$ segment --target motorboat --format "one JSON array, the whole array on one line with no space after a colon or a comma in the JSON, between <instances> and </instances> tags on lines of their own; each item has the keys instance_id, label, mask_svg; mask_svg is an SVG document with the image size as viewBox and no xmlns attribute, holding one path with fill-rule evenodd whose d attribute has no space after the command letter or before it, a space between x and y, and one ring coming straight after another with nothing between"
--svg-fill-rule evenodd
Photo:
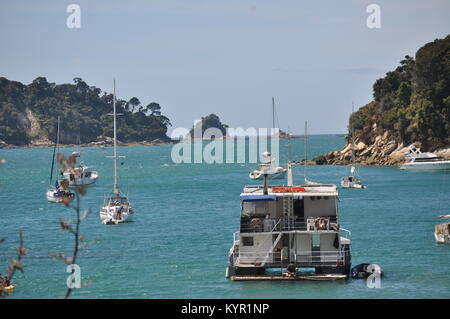
<instances>
[{"instance_id":1,"label":"motorboat","mask_svg":"<svg viewBox=\"0 0 450 319\"><path fill-rule=\"evenodd\" d=\"M409 149L409 153L405 157L411 160L410 161L399 166L399 168L405 170L443 170L450 169L450 160L439 157L435 154L430 152L426 152L422 153L419 148L418 148L413 145L411 145Z\"/></svg>"}]
</instances>

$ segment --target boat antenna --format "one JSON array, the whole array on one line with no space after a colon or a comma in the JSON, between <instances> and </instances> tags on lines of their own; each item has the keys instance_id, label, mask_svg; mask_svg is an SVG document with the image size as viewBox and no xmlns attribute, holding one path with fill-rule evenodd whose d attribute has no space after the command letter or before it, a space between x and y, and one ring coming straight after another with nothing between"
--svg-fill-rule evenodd
<instances>
[{"instance_id":1,"label":"boat antenna","mask_svg":"<svg viewBox=\"0 0 450 319\"><path fill-rule=\"evenodd\" d=\"M53 175L54 169L55 157L57 146L59 142L59 138L60 120L60 116L58 116L57 125L56 139L54 148L53 153L52 164L51 169L51 173L50 177L49 186L51 186L52 182Z\"/></svg>"}]
</instances>

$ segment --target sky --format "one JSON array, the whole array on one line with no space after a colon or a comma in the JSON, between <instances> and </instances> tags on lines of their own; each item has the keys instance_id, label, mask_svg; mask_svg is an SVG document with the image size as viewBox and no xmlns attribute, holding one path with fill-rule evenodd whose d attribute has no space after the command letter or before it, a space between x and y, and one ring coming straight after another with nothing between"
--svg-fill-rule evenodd
<instances>
[{"instance_id":1,"label":"sky","mask_svg":"<svg viewBox=\"0 0 450 319\"><path fill-rule=\"evenodd\" d=\"M108 0L35 0L1 0L0 5L0 76L27 84L37 77L42 76L55 83L72 83L74 77L81 77L84 81L105 91L112 92L113 78L117 79L117 98L128 100L135 96L145 105L154 101L161 105L163 114L169 117L173 125L172 129L181 127L190 128L196 120L211 113L217 114L223 122L234 128L271 127L272 119L271 103L274 96L280 129L302 134L307 119L309 134L345 134L353 100L357 109L372 100L372 84L387 72L396 68L405 55L413 56L419 47L435 39L444 37L450 33L450 1L446 0L302 0L132 0L128 1ZM371 12L366 11L368 6L374 3L380 7L381 28L368 28L366 21ZM80 28L68 28L66 21L70 14L65 11L71 3L80 6Z\"/></svg>"}]
</instances>

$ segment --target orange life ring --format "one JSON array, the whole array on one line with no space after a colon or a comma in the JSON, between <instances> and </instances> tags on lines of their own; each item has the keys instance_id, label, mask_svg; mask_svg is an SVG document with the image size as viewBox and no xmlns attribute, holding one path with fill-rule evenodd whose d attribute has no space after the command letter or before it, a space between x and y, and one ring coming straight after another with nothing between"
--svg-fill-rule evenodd
<instances>
[{"instance_id":1,"label":"orange life ring","mask_svg":"<svg viewBox=\"0 0 450 319\"><path fill-rule=\"evenodd\" d=\"M275 186L273 187L272 188L272 192L275 193L290 193L305 192L305 188L304 187L296 186L282 187L284 186Z\"/></svg>"}]
</instances>

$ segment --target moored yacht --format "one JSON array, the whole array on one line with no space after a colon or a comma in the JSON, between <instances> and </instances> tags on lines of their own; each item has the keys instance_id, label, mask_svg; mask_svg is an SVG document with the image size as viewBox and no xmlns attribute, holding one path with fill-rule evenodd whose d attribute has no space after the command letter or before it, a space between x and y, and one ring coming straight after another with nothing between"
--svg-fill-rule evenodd
<instances>
[{"instance_id":1,"label":"moored yacht","mask_svg":"<svg viewBox=\"0 0 450 319\"><path fill-rule=\"evenodd\" d=\"M60 203L65 199L71 200L74 198L75 194L69 190L65 188L59 183L57 179L55 181L55 185L53 185L53 176L55 172L55 156L57 152L59 145L60 123L60 118L58 115L57 128L57 132L55 144L53 151L51 170L50 176L49 185L46 192L46 197L48 201L56 203Z\"/></svg>"},{"instance_id":2,"label":"moored yacht","mask_svg":"<svg viewBox=\"0 0 450 319\"><path fill-rule=\"evenodd\" d=\"M85 165L82 161L80 165L68 171L61 172L63 178L69 181L69 187L84 186L91 186L95 185L95 183L98 177L98 173L92 170L92 168ZM81 158L80 152L73 152L71 156L75 158Z\"/></svg>"},{"instance_id":3,"label":"moored yacht","mask_svg":"<svg viewBox=\"0 0 450 319\"><path fill-rule=\"evenodd\" d=\"M288 186L269 186L267 174L264 174L264 186L246 186L240 196L241 204L240 231L234 233L233 244L229 252L229 258L226 276L234 280L287 279L314 279L318 280L343 279L348 277L351 263L350 240L350 232L340 227L338 211L338 192L335 185L315 183L293 186L292 171L292 165L288 164ZM301 270L314 269L314 273L306 274Z\"/></svg>"},{"instance_id":4,"label":"moored yacht","mask_svg":"<svg viewBox=\"0 0 450 319\"><path fill-rule=\"evenodd\" d=\"M341 186L344 188L357 188L362 189L366 188L366 186L362 184L361 180L360 179L357 175L356 171L356 167L352 166L350 170L351 175L343 177L341 180Z\"/></svg>"},{"instance_id":5,"label":"moored yacht","mask_svg":"<svg viewBox=\"0 0 450 319\"><path fill-rule=\"evenodd\" d=\"M436 225L434 234L436 242L439 243L446 244L450 244L450 220L446 222L441 224ZM450 219L450 215L442 215L438 217L440 218L447 219Z\"/></svg>"},{"instance_id":6,"label":"moored yacht","mask_svg":"<svg viewBox=\"0 0 450 319\"><path fill-rule=\"evenodd\" d=\"M450 161L439 157L436 154L428 152L422 153L419 149L412 145L410 148L410 153L405 157L411 160L407 163L400 165L399 169L412 170L441 170L450 169Z\"/></svg>"},{"instance_id":7,"label":"moored yacht","mask_svg":"<svg viewBox=\"0 0 450 319\"><path fill-rule=\"evenodd\" d=\"M258 169L251 170L249 174L249 178L255 180L263 180L265 172L268 176L268 179L285 179L287 169L280 166L275 166L273 163L275 159L271 157L271 152L264 152L263 156L264 160L260 165Z\"/></svg>"},{"instance_id":8,"label":"moored yacht","mask_svg":"<svg viewBox=\"0 0 450 319\"><path fill-rule=\"evenodd\" d=\"M351 130L351 134L352 142L351 140L352 161L352 165L350 169L350 175L342 177L341 180L341 186L344 188L351 188L362 189L366 188L366 186L362 184L362 183L361 179L357 176L355 164L355 147L354 130L352 125ZM354 106L353 101L352 104L352 113L353 115Z\"/></svg>"},{"instance_id":9,"label":"moored yacht","mask_svg":"<svg viewBox=\"0 0 450 319\"><path fill-rule=\"evenodd\" d=\"M119 157L117 154L116 110L115 82L114 82L113 116L114 142L114 155L112 156L114 160L114 181L113 194L105 199L104 205L100 208L100 217L102 224L116 224L128 221L131 221L134 213L133 209L128 201L128 197L124 195L120 192L118 184L117 169L117 158Z\"/></svg>"}]
</instances>

